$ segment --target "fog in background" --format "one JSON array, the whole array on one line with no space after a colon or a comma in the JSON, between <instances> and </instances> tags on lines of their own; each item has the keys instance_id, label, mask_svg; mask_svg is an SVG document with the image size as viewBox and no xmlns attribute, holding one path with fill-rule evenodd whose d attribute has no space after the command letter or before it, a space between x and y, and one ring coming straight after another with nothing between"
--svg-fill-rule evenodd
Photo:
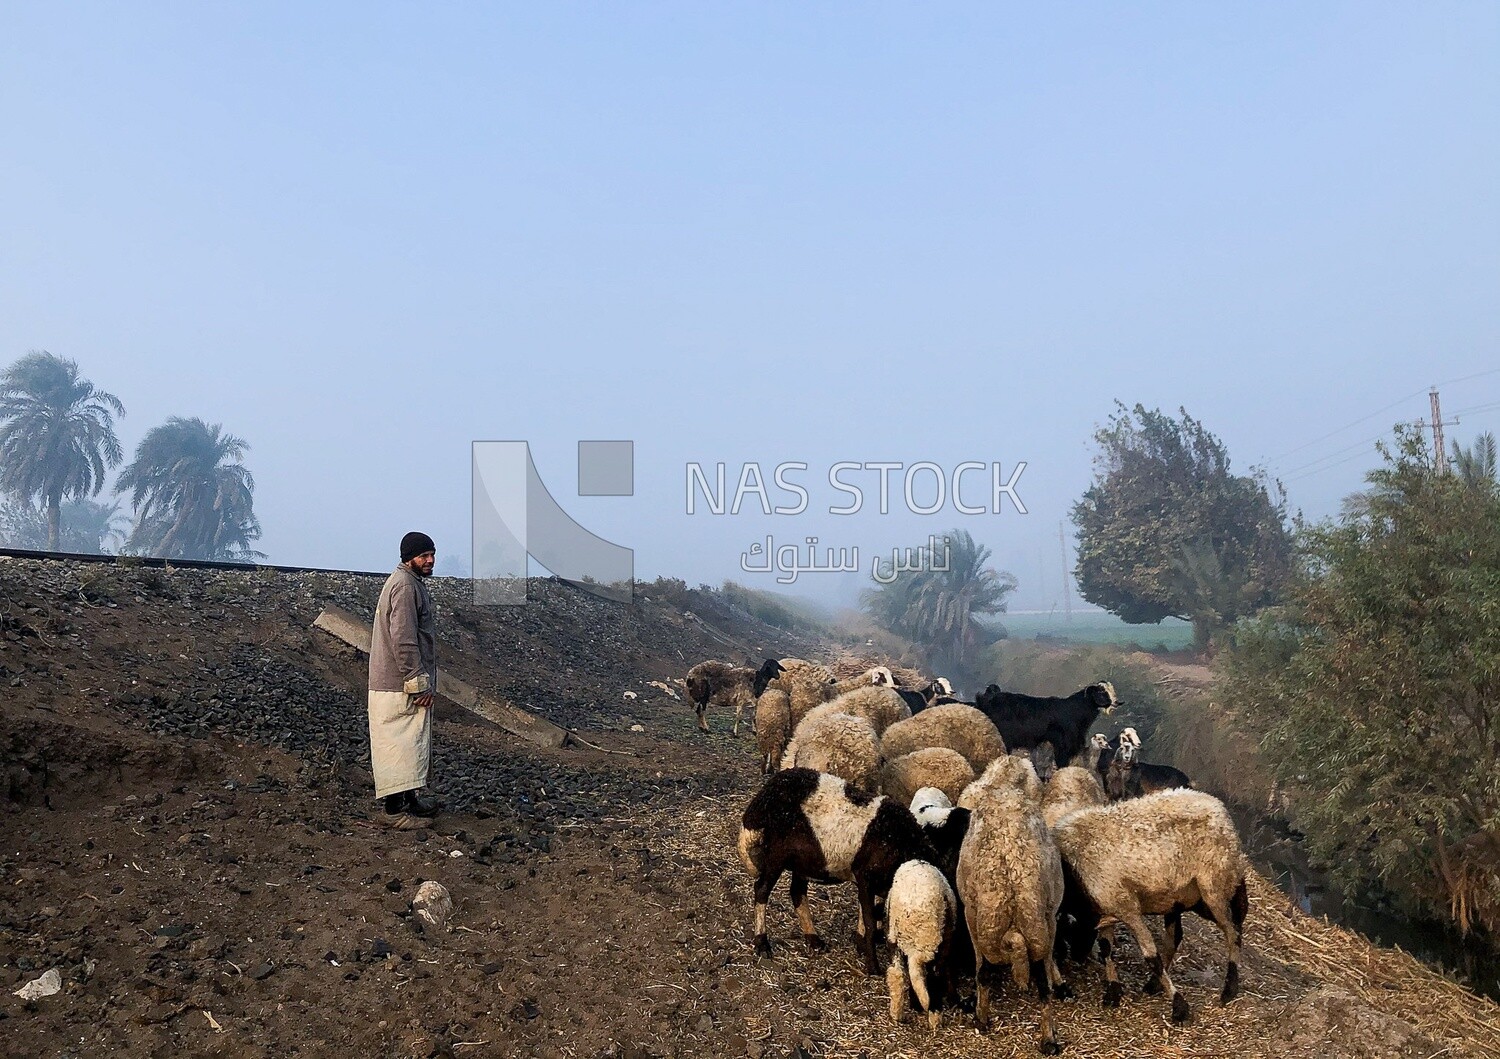
<instances>
[{"instance_id":1,"label":"fog in background","mask_svg":"<svg viewBox=\"0 0 1500 1059\"><path fill-rule=\"evenodd\" d=\"M71 359L129 409L117 428L127 451L169 415L199 416L245 438L270 562L378 570L391 566L403 531L426 528L444 557L469 552L471 441L524 438L557 500L595 533L635 549L637 577L774 587L774 576L741 573L739 556L758 540L861 549L861 575L802 575L795 590L831 602L852 601L876 553L961 525L1019 579L1013 610L1057 607L1064 589L1058 527L1090 480L1091 435L1119 400L1191 412L1224 440L1239 472L1261 463L1286 481L1292 509L1327 517L1377 461L1372 444L1398 420L1427 416L1427 387L1440 384L1450 440L1500 426L1500 8L1490 4L844 5L251 5L7 3L0 14L0 363L40 348ZM1028 464L1015 487L1029 514L877 513L873 472L844 475L865 488L865 511L840 518L825 474L836 461ZM760 465L775 504L796 501L769 481L777 462L803 461L810 506L799 516L686 514L687 463L726 464L731 491L745 461ZM634 497L576 497L578 439L635 441ZM973 473L969 504L988 503L985 474Z\"/></svg>"}]
</instances>

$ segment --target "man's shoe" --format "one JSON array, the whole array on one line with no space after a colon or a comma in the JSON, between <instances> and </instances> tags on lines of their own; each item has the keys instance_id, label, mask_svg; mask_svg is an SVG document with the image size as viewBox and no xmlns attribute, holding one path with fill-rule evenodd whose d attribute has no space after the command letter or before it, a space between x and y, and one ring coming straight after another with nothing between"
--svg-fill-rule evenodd
<instances>
[{"instance_id":1,"label":"man's shoe","mask_svg":"<svg viewBox=\"0 0 1500 1059\"><path fill-rule=\"evenodd\" d=\"M420 817L429 819L438 815L441 810L441 805L437 802L424 799L417 795L415 791L408 792L405 812Z\"/></svg>"},{"instance_id":2,"label":"man's shoe","mask_svg":"<svg viewBox=\"0 0 1500 1059\"><path fill-rule=\"evenodd\" d=\"M378 818L386 826L396 830L403 831L419 830L428 826L428 820L415 816L408 812L399 813L381 813Z\"/></svg>"}]
</instances>

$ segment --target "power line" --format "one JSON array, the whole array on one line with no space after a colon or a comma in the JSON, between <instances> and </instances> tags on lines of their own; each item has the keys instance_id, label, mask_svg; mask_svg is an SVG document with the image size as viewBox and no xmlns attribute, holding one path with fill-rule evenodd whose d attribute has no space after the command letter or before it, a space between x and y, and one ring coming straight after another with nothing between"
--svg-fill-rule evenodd
<instances>
[{"instance_id":1,"label":"power line","mask_svg":"<svg viewBox=\"0 0 1500 1059\"><path fill-rule=\"evenodd\" d=\"M1429 388L1422 388L1417 390L1329 432L1268 459L1267 463L1275 463L1289 456L1318 444L1426 393ZM1452 385L1494 375L1500 374L1500 367L1438 382L1433 386L1438 387Z\"/></svg>"}]
</instances>

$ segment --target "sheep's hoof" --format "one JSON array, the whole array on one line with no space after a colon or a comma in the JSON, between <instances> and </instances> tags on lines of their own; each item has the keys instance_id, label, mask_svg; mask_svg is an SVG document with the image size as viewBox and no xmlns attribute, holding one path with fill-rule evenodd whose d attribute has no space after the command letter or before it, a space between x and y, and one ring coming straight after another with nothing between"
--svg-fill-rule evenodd
<instances>
[{"instance_id":1,"label":"sheep's hoof","mask_svg":"<svg viewBox=\"0 0 1500 1059\"><path fill-rule=\"evenodd\" d=\"M1144 995L1153 996L1159 995L1165 992L1165 986L1159 977L1152 977L1146 983L1143 989Z\"/></svg>"},{"instance_id":2,"label":"sheep's hoof","mask_svg":"<svg viewBox=\"0 0 1500 1059\"><path fill-rule=\"evenodd\" d=\"M1179 992L1174 995L1172 1003L1172 1023L1177 1024L1187 1023L1190 1017L1190 1007L1184 996Z\"/></svg>"},{"instance_id":3,"label":"sheep's hoof","mask_svg":"<svg viewBox=\"0 0 1500 1059\"><path fill-rule=\"evenodd\" d=\"M803 935L803 939L810 951L815 952L826 952L828 948L827 944L817 933Z\"/></svg>"},{"instance_id":4,"label":"sheep's hoof","mask_svg":"<svg viewBox=\"0 0 1500 1059\"><path fill-rule=\"evenodd\" d=\"M754 944L754 951L757 956L768 958L772 957L772 948L767 936L763 934L756 936Z\"/></svg>"},{"instance_id":5,"label":"sheep's hoof","mask_svg":"<svg viewBox=\"0 0 1500 1059\"><path fill-rule=\"evenodd\" d=\"M1052 991L1052 995L1055 1000L1061 1001L1072 1000L1075 996L1075 992L1065 981L1054 987Z\"/></svg>"},{"instance_id":6,"label":"sheep's hoof","mask_svg":"<svg viewBox=\"0 0 1500 1059\"><path fill-rule=\"evenodd\" d=\"M1236 964L1230 963L1228 969L1224 985L1220 997L1220 1005L1228 1005L1238 994L1238 969Z\"/></svg>"},{"instance_id":7,"label":"sheep's hoof","mask_svg":"<svg viewBox=\"0 0 1500 1059\"><path fill-rule=\"evenodd\" d=\"M1124 991L1123 984L1118 981L1106 982L1101 1005L1106 1008L1118 1008L1123 1000Z\"/></svg>"},{"instance_id":8,"label":"sheep's hoof","mask_svg":"<svg viewBox=\"0 0 1500 1059\"><path fill-rule=\"evenodd\" d=\"M942 1019L940 1013L933 1011L929 1011L927 1015L927 1019L930 1029L935 1032L940 1028Z\"/></svg>"},{"instance_id":9,"label":"sheep's hoof","mask_svg":"<svg viewBox=\"0 0 1500 1059\"><path fill-rule=\"evenodd\" d=\"M864 962L864 971L867 976L881 976L883 973L875 961L867 958Z\"/></svg>"},{"instance_id":10,"label":"sheep's hoof","mask_svg":"<svg viewBox=\"0 0 1500 1059\"><path fill-rule=\"evenodd\" d=\"M1039 1051L1044 1055L1057 1055L1062 1053L1062 1047L1055 1037L1043 1038L1039 1043Z\"/></svg>"}]
</instances>

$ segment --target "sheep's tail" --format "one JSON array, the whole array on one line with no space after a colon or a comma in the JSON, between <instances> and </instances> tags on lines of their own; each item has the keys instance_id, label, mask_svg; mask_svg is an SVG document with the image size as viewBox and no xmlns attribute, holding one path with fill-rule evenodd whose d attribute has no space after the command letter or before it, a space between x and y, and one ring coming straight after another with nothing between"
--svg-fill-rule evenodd
<instances>
[{"instance_id":1,"label":"sheep's tail","mask_svg":"<svg viewBox=\"0 0 1500 1059\"><path fill-rule=\"evenodd\" d=\"M1013 981L1020 990L1026 990L1030 983L1029 950L1024 937L1018 930L1012 929L1006 933L1002 941L1002 949L1008 953Z\"/></svg>"},{"instance_id":2,"label":"sheep's tail","mask_svg":"<svg viewBox=\"0 0 1500 1059\"><path fill-rule=\"evenodd\" d=\"M758 878L761 873L761 869L764 835L762 830L742 827L738 838L738 849L742 862L751 876Z\"/></svg>"}]
</instances>

